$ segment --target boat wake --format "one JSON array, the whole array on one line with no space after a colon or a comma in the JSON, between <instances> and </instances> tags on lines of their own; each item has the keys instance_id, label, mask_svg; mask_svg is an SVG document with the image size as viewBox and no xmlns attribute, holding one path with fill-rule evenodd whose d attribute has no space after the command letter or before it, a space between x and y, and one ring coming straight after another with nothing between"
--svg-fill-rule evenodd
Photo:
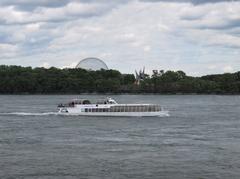
<instances>
[{"instance_id":1,"label":"boat wake","mask_svg":"<svg viewBox=\"0 0 240 179\"><path fill-rule=\"evenodd\" d=\"M0 116L49 116L53 115L51 116L58 115L72 115L67 113L66 114L55 112L49 112L35 113L19 112L8 112L6 113L0 113Z\"/></svg>"}]
</instances>

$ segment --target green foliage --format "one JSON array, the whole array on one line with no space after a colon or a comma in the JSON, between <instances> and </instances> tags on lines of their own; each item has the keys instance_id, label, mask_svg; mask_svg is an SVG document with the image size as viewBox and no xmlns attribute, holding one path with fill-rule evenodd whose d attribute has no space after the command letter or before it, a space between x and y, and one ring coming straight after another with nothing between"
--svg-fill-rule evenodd
<instances>
[{"instance_id":1,"label":"green foliage","mask_svg":"<svg viewBox=\"0 0 240 179\"><path fill-rule=\"evenodd\" d=\"M182 71L156 71L152 76L146 75L145 79L141 81L139 86L135 82L135 78L133 74L121 74L119 71L111 70L87 71L83 69L60 69L52 67L48 69L42 68L37 68L14 66L8 66L2 65L0 68L0 94L60 94L81 93L150 93L175 94L180 93L187 94L191 93L208 94L240 94L240 72L230 74L230 73L214 75L209 75L201 77L192 77L188 76Z\"/></svg>"}]
</instances>

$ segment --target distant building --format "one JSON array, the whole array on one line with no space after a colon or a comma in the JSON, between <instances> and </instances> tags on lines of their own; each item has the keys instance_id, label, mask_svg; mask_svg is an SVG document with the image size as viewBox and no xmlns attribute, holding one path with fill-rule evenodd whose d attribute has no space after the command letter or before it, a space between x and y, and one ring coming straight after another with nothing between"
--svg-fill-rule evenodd
<instances>
[{"instance_id":1,"label":"distant building","mask_svg":"<svg viewBox=\"0 0 240 179\"><path fill-rule=\"evenodd\" d=\"M94 71L104 69L104 70L108 70L108 67L105 62L100 59L91 57L90 58L86 58L80 61L76 66L76 68L81 68L87 70L92 70Z\"/></svg>"}]
</instances>

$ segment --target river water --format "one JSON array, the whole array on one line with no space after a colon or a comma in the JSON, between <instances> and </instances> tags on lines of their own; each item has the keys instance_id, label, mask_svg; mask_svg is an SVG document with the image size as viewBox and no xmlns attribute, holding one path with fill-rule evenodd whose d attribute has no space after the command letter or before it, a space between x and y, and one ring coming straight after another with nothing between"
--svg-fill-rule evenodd
<instances>
[{"instance_id":1,"label":"river water","mask_svg":"<svg viewBox=\"0 0 240 179\"><path fill-rule=\"evenodd\" d=\"M170 116L156 117L89 117L56 115L56 105L78 96L74 95L32 95L14 96L1 95L0 100L0 178L47 178L89 178L120 179L134 178L138 179L167 178L172 179L187 178L191 179L220 178L240 178L240 96L194 95L115 95L111 96L121 103L159 103L169 112ZM94 99L105 97L97 95L82 96L78 97Z\"/></svg>"}]
</instances>

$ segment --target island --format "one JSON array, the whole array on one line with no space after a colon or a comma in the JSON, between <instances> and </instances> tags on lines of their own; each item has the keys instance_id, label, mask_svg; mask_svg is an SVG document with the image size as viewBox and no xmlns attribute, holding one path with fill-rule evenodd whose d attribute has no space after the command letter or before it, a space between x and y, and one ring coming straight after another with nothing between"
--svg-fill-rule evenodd
<instances>
[{"instance_id":1,"label":"island","mask_svg":"<svg viewBox=\"0 0 240 179\"><path fill-rule=\"evenodd\" d=\"M165 71L161 70L158 72L151 75L145 74L144 79L137 83L134 74L123 74L116 70L100 70L94 71L77 68L70 69L70 68L61 69L53 67L49 68L44 68L40 67L34 68L30 67L14 66L0 65L0 94L71 94L94 93L107 93L126 94L124 93L133 94L149 94L147 93L156 94L240 94L240 72L209 75L198 77L188 76L184 71Z\"/></svg>"}]
</instances>

